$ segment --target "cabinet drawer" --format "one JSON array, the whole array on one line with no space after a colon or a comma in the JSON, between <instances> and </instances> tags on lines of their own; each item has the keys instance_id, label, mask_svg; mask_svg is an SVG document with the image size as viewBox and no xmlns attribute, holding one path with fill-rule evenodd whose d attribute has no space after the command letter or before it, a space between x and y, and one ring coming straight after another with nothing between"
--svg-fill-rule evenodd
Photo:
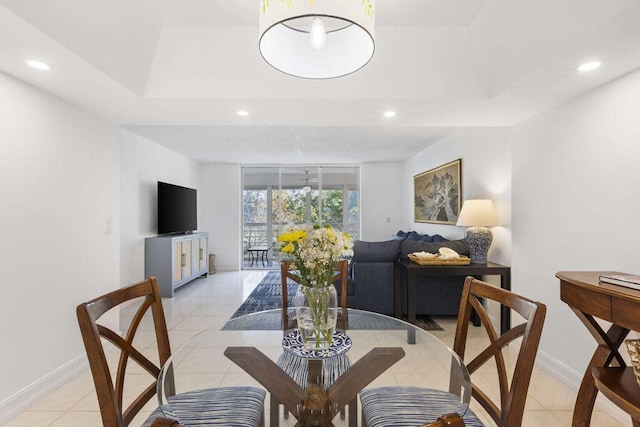
<instances>
[{"instance_id":1,"label":"cabinet drawer","mask_svg":"<svg viewBox=\"0 0 640 427\"><path fill-rule=\"evenodd\" d=\"M638 314L639 303L637 302L612 297L612 322L625 328L637 331L640 331L640 318Z\"/></svg>"},{"instance_id":2,"label":"cabinet drawer","mask_svg":"<svg viewBox=\"0 0 640 427\"><path fill-rule=\"evenodd\" d=\"M199 239L200 243L200 255L199 264L200 268L198 269L201 271L208 271L208 261L207 238L203 237Z\"/></svg>"},{"instance_id":3,"label":"cabinet drawer","mask_svg":"<svg viewBox=\"0 0 640 427\"><path fill-rule=\"evenodd\" d=\"M172 250L173 258L173 282L179 282L182 278L182 266L183 262L182 247L182 241L177 241L173 243L173 252Z\"/></svg>"},{"instance_id":4,"label":"cabinet drawer","mask_svg":"<svg viewBox=\"0 0 640 427\"><path fill-rule=\"evenodd\" d=\"M193 244L193 239L183 240L182 245L183 262L182 269L182 277L185 278L189 277L192 273L192 258Z\"/></svg>"},{"instance_id":5,"label":"cabinet drawer","mask_svg":"<svg viewBox=\"0 0 640 427\"><path fill-rule=\"evenodd\" d=\"M561 300L568 304L569 306L607 321L611 321L611 311L612 306L611 297L597 292L592 292L587 289L565 281L561 281Z\"/></svg>"},{"instance_id":6,"label":"cabinet drawer","mask_svg":"<svg viewBox=\"0 0 640 427\"><path fill-rule=\"evenodd\" d=\"M174 276L174 283L190 276L192 271L192 247L193 239L187 239L174 242L173 254Z\"/></svg>"}]
</instances>

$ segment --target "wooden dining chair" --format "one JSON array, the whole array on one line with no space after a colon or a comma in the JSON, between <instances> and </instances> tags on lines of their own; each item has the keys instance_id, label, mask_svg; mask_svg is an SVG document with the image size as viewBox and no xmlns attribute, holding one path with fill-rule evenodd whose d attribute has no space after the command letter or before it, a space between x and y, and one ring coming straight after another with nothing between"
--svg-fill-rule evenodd
<instances>
[{"instance_id":1,"label":"wooden dining chair","mask_svg":"<svg viewBox=\"0 0 640 427\"><path fill-rule=\"evenodd\" d=\"M300 283L300 279L296 272L290 269L292 266L290 261L286 260L281 262L282 323L283 332L297 327L295 313L289 306L288 278L296 283ZM340 309L336 326L336 329L345 331L348 327L347 297L348 289L348 260L335 261L334 268L335 273L332 278L332 283L335 285L339 280L340 296L339 304Z\"/></svg>"},{"instance_id":2,"label":"wooden dining chair","mask_svg":"<svg viewBox=\"0 0 640 427\"><path fill-rule=\"evenodd\" d=\"M161 368L171 355L168 332L156 277L151 278L111 292L79 305L76 312L93 379L104 427L127 427L139 411L156 395ZM221 387L176 394L173 386L169 384L164 387L171 404L171 411L179 419L185 418L201 423L216 422L220 425L264 426L264 401L266 393L263 389L252 387ZM124 304L128 308L136 309L130 324L123 335L99 322L100 318L109 311ZM124 397L132 394L126 385L129 361L134 362L150 375L148 383L131 402L125 402ZM157 358L138 348L134 339L141 324L150 313L157 349ZM119 351L117 367L112 374L105 349L107 342ZM161 408L157 408L142 426L149 427L156 419L165 417ZM234 402L234 409L230 410L228 402ZM159 362L154 363L149 357Z\"/></svg>"},{"instance_id":3,"label":"wooden dining chair","mask_svg":"<svg viewBox=\"0 0 640 427\"><path fill-rule=\"evenodd\" d=\"M289 279L300 284L300 278L292 268L290 261L286 260L281 262L282 324L283 334L297 327L295 312L289 305ZM332 278L332 283L339 282L341 290L340 299L340 308L336 325L336 329L346 331L348 327L347 296L348 286L348 260L335 261L334 268L335 273ZM302 387L306 387L309 373L308 360L283 352L277 361L278 365ZM323 362L322 379L323 384L330 384L350 368L351 362L345 353L335 357L328 358ZM270 425L275 426L279 425L279 413L280 403L271 396L270 407L271 416ZM355 426L357 422L357 403L356 399L348 405L349 415L349 426ZM344 419L346 411L341 411L340 416ZM285 409L284 416L288 419L288 413Z\"/></svg>"},{"instance_id":4,"label":"wooden dining chair","mask_svg":"<svg viewBox=\"0 0 640 427\"><path fill-rule=\"evenodd\" d=\"M472 388L472 396L486 411L499 427L519 427L522 423L526 398L546 313L546 305L536 302L507 290L501 289L476 279L469 277L465 281L458 317L453 351L464 361L471 376ZM424 424L426 415L434 419L458 404L465 426L483 426L483 424L471 409L465 411L466 405L461 405L459 397L451 393L418 387L382 387L363 390L360 394L362 409L363 425L368 427L413 426ZM501 335L497 333L482 302L483 299L496 302L510 308L524 318L526 322L513 327ZM475 310L488 335L489 344L469 361L465 360L468 333L471 314ZM487 390L483 391L475 381L473 374L490 361L494 361L497 372L499 399L493 400ZM504 352L510 352L509 346L522 337L511 379L507 371Z\"/></svg>"}]
</instances>

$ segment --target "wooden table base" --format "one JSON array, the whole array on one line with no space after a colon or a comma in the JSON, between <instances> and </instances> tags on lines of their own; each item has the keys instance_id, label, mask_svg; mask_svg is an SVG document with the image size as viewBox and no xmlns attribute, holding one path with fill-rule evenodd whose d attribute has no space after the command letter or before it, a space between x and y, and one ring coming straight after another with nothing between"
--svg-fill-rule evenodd
<instances>
[{"instance_id":1,"label":"wooden table base","mask_svg":"<svg viewBox=\"0 0 640 427\"><path fill-rule=\"evenodd\" d=\"M404 357L405 353L401 347L381 347L373 349L351 366L352 367L327 388L319 384L311 384L304 390L274 362L255 347L228 347L224 353L227 357L248 373L271 393L299 421L295 426L333 426L331 420L350 402L355 398L360 391L395 363ZM313 370L321 369L322 360L309 360L310 379L318 377L312 374Z\"/></svg>"}]
</instances>

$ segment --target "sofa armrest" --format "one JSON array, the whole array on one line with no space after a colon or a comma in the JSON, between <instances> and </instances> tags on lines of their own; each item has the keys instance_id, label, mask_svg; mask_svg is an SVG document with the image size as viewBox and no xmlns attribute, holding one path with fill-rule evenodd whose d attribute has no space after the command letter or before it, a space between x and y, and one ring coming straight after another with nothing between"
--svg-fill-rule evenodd
<instances>
[{"instance_id":1,"label":"sofa armrest","mask_svg":"<svg viewBox=\"0 0 640 427\"><path fill-rule=\"evenodd\" d=\"M355 304L356 309L366 310L389 315L393 315L394 311L394 262L374 262L362 263L354 262L352 268Z\"/></svg>"}]
</instances>

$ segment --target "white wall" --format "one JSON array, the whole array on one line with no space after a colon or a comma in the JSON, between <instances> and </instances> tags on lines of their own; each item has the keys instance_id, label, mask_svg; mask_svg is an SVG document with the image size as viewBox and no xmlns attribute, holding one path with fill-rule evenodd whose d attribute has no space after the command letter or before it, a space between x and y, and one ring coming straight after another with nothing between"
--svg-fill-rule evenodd
<instances>
[{"instance_id":1,"label":"white wall","mask_svg":"<svg viewBox=\"0 0 640 427\"><path fill-rule=\"evenodd\" d=\"M403 225L405 214L401 189L403 182L403 163L370 163L360 165L360 193L361 231L360 240L371 241L382 241L391 239Z\"/></svg>"},{"instance_id":2,"label":"white wall","mask_svg":"<svg viewBox=\"0 0 640 427\"><path fill-rule=\"evenodd\" d=\"M157 180L186 187L198 189L198 226L201 231L207 231L202 225L202 192L198 186L198 166L196 162L124 129L121 132L121 179L120 183L121 195L121 215L122 229L120 237L121 247L121 260L120 283L124 286L144 279L144 238L157 235Z\"/></svg>"},{"instance_id":3,"label":"white wall","mask_svg":"<svg viewBox=\"0 0 640 427\"><path fill-rule=\"evenodd\" d=\"M586 94L562 106L515 127L512 135L513 167L513 280L529 296L547 304L548 312L540 350L557 363L573 370L580 378L595 348L595 342L567 306L559 300L559 281L553 276L559 270L616 270L639 274L638 233L635 228L640 210L640 169L637 164L640 159L640 72L636 72Z\"/></svg>"},{"instance_id":4,"label":"white wall","mask_svg":"<svg viewBox=\"0 0 640 427\"><path fill-rule=\"evenodd\" d=\"M489 261L510 265L511 241L511 154L508 128L493 128L470 128L459 130L437 143L427 148L404 163L404 175L400 187L403 191L403 207L404 219L401 228L405 231L413 230L431 235L438 234L450 239L464 238L465 227L414 222L413 197L413 176L461 158L462 199L488 198L494 200L502 226L492 228L494 239L488 255Z\"/></svg>"},{"instance_id":5,"label":"white wall","mask_svg":"<svg viewBox=\"0 0 640 427\"><path fill-rule=\"evenodd\" d=\"M0 333L4 349L0 354L0 423L16 405L28 404L27 388L39 381L54 380L50 375L60 368L79 360L84 352L75 312L78 304L118 287L119 255L119 131L117 127L12 77L0 73L0 220L3 229L0 244L0 264L2 291L0 302ZM104 222L107 218L112 220L112 234L103 234ZM30 392L38 394L37 386Z\"/></svg>"},{"instance_id":6,"label":"white wall","mask_svg":"<svg viewBox=\"0 0 640 427\"><path fill-rule=\"evenodd\" d=\"M216 255L214 264L217 271L225 271L240 270L242 264L241 251L241 224L242 220L241 179L241 166L236 164L202 164L199 170L199 179L201 187L199 198L201 205L202 230L210 232L209 252Z\"/></svg>"}]
</instances>

